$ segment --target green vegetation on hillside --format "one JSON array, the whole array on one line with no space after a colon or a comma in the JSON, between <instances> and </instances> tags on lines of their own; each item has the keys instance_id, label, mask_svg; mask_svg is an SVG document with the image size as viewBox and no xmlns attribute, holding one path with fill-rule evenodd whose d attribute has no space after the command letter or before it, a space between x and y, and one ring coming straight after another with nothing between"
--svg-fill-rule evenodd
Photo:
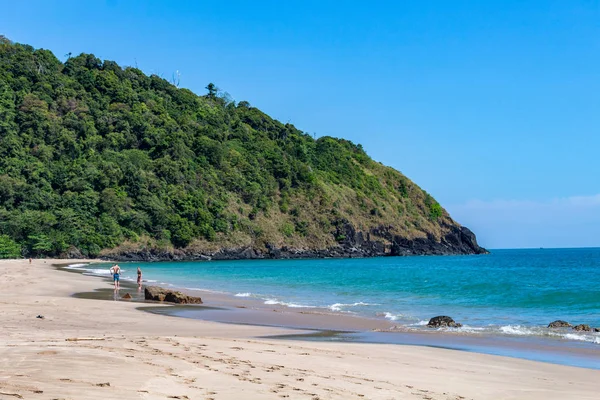
<instances>
[{"instance_id":1,"label":"green vegetation on hillside","mask_svg":"<svg viewBox=\"0 0 600 400\"><path fill-rule=\"evenodd\" d=\"M263 246L268 243L303 248L325 248L336 244L335 225L346 220L364 231L384 223L406 238L442 235L440 221L452 222L440 205L403 175L370 159L360 145L330 137L315 139L290 125L278 122L243 100L237 104L220 95L212 83L203 97L177 87L156 75L148 76L136 68L124 67L86 53L60 62L50 51L14 43L0 36L0 257L13 257L20 252L24 255L60 255L77 248L83 255L96 256L103 250L125 245L131 248L183 248L212 249L222 246Z\"/></svg>"}]
</instances>

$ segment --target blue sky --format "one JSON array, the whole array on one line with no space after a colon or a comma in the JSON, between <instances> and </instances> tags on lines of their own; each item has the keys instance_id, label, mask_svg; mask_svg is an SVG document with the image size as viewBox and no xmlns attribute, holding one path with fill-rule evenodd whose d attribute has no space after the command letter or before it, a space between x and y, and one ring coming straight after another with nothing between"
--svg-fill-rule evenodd
<instances>
[{"instance_id":1,"label":"blue sky","mask_svg":"<svg viewBox=\"0 0 600 400\"><path fill-rule=\"evenodd\" d=\"M169 78L179 70L181 85L201 94L210 81L239 101L246 100L283 122L290 122L306 132L346 138L362 144L372 157L403 172L439 200L457 221L475 230L481 244L490 248L600 246L600 6L597 1L356 1L124 1L0 1L0 33L15 41L50 49L62 60L65 54L87 52Z\"/></svg>"}]
</instances>

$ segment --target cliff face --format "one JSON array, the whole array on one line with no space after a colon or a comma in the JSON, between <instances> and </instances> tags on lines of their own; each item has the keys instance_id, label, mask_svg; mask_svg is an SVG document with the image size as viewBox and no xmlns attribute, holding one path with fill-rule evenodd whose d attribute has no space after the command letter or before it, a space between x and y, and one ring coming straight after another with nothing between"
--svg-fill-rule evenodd
<instances>
[{"instance_id":1,"label":"cliff face","mask_svg":"<svg viewBox=\"0 0 600 400\"><path fill-rule=\"evenodd\" d=\"M253 246L231 247L200 251L193 249L157 249L153 248L143 249L136 248L132 249L120 248L104 252L104 257L122 261L159 261L182 260L215 260L260 259L336 258L352 258L386 256L437 255L455 255L488 254L487 250L478 245L474 233L467 228L455 225L449 226L449 232L439 241L434 237L409 239L393 234L390 226L383 226L374 228L369 232L356 231L353 225L346 222L334 234L338 235L343 232L345 239L335 246L319 249L313 249L291 248L287 246L277 247L272 244L268 243L262 248Z\"/></svg>"},{"instance_id":2,"label":"cliff face","mask_svg":"<svg viewBox=\"0 0 600 400\"><path fill-rule=\"evenodd\" d=\"M180 89L160 77L85 54L61 62L49 51L14 43L0 36L0 257L22 256L105 257L124 259L206 259L296 257L340 257L427 254L483 254L471 231L455 223L438 202L404 175L371 159L359 144L326 136L316 139L288 124L281 124L245 101L235 103L209 83L207 95L199 96L186 89Z\"/></svg>"}]
</instances>

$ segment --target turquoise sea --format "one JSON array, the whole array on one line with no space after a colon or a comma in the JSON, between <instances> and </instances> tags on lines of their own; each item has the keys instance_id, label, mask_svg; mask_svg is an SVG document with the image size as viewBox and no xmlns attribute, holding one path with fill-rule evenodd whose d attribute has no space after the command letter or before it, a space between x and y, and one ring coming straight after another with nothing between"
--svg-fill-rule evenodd
<instances>
[{"instance_id":1,"label":"turquoise sea","mask_svg":"<svg viewBox=\"0 0 600 400\"><path fill-rule=\"evenodd\" d=\"M464 325L459 331L473 334L484 333L513 336L542 336L600 344L600 333L565 330L555 331L545 328L551 321L562 319L574 324L586 324L600 328L600 248L567 249L494 250L489 255L457 256L388 257L363 259L267 260L136 263L122 263L123 278L135 280L136 267L141 266L146 281L181 288L206 290L225 293L240 297L253 298L266 304L278 304L294 308L321 308L373 318L387 319L408 330L423 330L428 319L437 315L448 315ZM96 265L85 267L90 273L107 274L106 268Z\"/></svg>"}]
</instances>

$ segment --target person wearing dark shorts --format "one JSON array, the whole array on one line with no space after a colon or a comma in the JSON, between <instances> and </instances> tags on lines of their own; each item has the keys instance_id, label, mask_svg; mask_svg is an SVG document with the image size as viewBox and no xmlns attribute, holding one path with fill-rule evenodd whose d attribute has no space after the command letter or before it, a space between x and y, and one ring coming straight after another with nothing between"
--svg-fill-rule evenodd
<instances>
[{"instance_id":1,"label":"person wearing dark shorts","mask_svg":"<svg viewBox=\"0 0 600 400\"><path fill-rule=\"evenodd\" d=\"M142 272L139 266L137 269L137 280L138 288L141 288L142 284Z\"/></svg>"}]
</instances>

